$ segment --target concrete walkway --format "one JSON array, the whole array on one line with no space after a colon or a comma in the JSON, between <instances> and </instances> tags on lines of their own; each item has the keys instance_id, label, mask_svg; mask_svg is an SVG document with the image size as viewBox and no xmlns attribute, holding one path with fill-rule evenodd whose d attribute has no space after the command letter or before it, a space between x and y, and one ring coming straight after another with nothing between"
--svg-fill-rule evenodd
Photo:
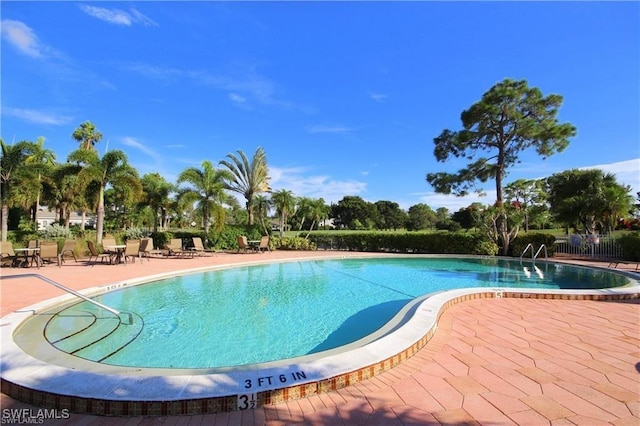
<instances>
[{"instance_id":1,"label":"concrete walkway","mask_svg":"<svg viewBox=\"0 0 640 426\"><path fill-rule=\"evenodd\" d=\"M69 418L51 421L45 424L120 425L174 424L185 425L282 425L289 424L346 425L506 425L510 424L533 425L640 425L640 301L612 302L518 299L474 299L452 306L442 315L434 338L416 355L397 367L366 381L332 392L253 410L194 416L113 418L71 414ZM126 265L96 265L68 262L61 267L49 266L39 269L21 270L2 268L2 276L28 272L39 273L78 290L134 277L217 264L234 264L255 260L271 260L297 257L331 255L336 253L273 252L269 254L227 255L190 259L159 259ZM59 296L61 291L30 278L1 281L2 316L12 311L51 297ZM6 408L27 408L36 413L37 409L2 394L0 400L4 417Z\"/></svg>"}]
</instances>

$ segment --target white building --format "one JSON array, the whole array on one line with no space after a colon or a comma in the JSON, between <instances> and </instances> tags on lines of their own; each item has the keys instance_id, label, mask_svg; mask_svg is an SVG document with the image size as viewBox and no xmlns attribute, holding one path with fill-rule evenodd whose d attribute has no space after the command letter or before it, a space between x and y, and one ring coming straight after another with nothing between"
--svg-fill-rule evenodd
<instances>
[{"instance_id":1,"label":"white building","mask_svg":"<svg viewBox=\"0 0 640 426\"><path fill-rule=\"evenodd\" d=\"M47 208L46 206L40 206L37 213L37 229L41 230L57 222L58 216L56 212ZM72 211L70 214L70 225L81 225L82 221L82 212L78 211ZM85 214L85 229L91 229L96 227L96 215L90 214Z\"/></svg>"}]
</instances>

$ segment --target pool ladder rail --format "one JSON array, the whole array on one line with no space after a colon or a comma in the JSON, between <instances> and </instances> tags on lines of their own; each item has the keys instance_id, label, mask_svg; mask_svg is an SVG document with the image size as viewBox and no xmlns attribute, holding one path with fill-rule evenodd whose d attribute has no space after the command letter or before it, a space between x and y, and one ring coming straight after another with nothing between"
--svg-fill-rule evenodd
<instances>
[{"instance_id":1,"label":"pool ladder rail","mask_svg":"<svg viewBox=\"0 0 640 426\"><path fill-rule=\"evenodd\" d=\"M548 259L548 255L547 250L545 244L540 245L540 246L536 252L534 254L534 247L532 243L529 243L525 248L520 256L520 262L529 249L531 249L531 259L533 263L538 256L539 256L542 251L544 251L544 256L545 260Z\"/></svg>"},{"instance_id":2,"label":"pool ladder rail","mask_svg":"<svg viewBox=\"0 0 640 426\"><path fill-rule=\"evenodd\" d=\"M107 311L113 314L120 319L122 319L122 315L126 317L127 321L123 321L124 324L129 325L133 325L133 318L131 313L127 312L121 312L115 309L109 307L85 296L82 294L59 283L39 274L30 273L28 274L23 274L7 276L3 276L3 280L9 279L26 278L31 277L39 279L64 291L97 306L102 309Z\"/></svg>"}]
</instances>

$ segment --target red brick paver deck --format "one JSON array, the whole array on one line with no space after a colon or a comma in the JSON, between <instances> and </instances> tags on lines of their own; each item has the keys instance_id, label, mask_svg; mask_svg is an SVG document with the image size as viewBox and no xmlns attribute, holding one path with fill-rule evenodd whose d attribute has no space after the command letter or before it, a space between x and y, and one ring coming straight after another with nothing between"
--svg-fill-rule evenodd
<instances>
[{"instance_id":1,"label":"red brick paver deck","mask_svg":"<svg viewBox=\"0 0 640 426\"><path fill-rule=\"evenodd\" d=\"M570 300L502 299L471 300L452 306L442 315L434 338L417 354L399 366L373 378L333 392L253 410L195 416L112 418L71 414L70 419L50 421L46 424L121 425L165 424L170 425L287 425L295 424L322 425L574 425L640 425L640 305L638 300L605 302ZM274 253L261 255L224 255L208 258L184 259L156 259L125 266L98 265L94 267L68 262L60 268L51 266L27 271L41 274L77 289L168 271L203 266L208 264L322 255L324 253ZM2 315L35 302L60 295L61 291L31 279L2 281ZM38 409L1 394L0 400L3 411L10 408ZM22 273L26 271L3 268L2 275Z\"/></svg>"}]
</instances>

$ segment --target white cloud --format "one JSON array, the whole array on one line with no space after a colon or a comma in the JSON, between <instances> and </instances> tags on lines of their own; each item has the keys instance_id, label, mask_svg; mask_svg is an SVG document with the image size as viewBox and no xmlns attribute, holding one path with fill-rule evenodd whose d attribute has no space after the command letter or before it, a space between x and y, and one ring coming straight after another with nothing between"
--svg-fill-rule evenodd
<instances>
[{"instance_id":1,"label":"white cloud","mask_svg":"<svg viewBox=\"0 0 640 426\"><path fill-rule=\"evenodd\" d=\"M486 191L484 196L473 193L463 197L459 197L454 195L449 195L432 192L421 193L415 194L418 199L416 202L406 203L399 203L403 209L407 209L413 205L419 203L423 203L429 205L434 211L441 207L445 207L452 213L473 203L477 202L486 205L495 203L496 197L495 191Z\"/></svg>"},{"instance_id":2,"label":"white cloud","mask_svg":"<svg viewBox=\"0 0 640 426\"><path fill-rule=\"evenodd\" d=\"M228 96L232 103L233 104L238 107L241 108L248 110L253 110L252 106L248 103L248 99L246 97L239 95L236 93L230 93Z\"/></svg>"},{"instance_id":3,"label":"white cloud","mask_svg":"<svg viewBox=\"0 0 640 426\"><path fill-rule=\"evenodd\" d=\"M384 94L378 93L371 93L370 96L374 101L381 103L386 102L389 96Z\"/></svg>"},{"instance_id":4,"label":"white cloud","mask_svg":"<svg viewBox=\"0 0 640 426\"><path fill-rule=\"evenodd\" d=\"M126 70L135 72L145 77L164 81L168 83L185 76L185 72L175 68L159 67L147 64L138 63L136 64L129 64L123 67Z\"/></svg>"},{"instance_id":5,"label":"white cloud","mask_svg":"<svg viewBox=\"0 0 640 426\"><path fill-rule=\"evenodd\" d=\"M122 138L122 143L127 146L134 148L153 158L158 159L160 158L159 154L142 143L135 138L127 136Z\"/></svg>"},{"instance_id":6,"label":"white cloud","mask_svg":"<svg viewBox=\"0 0 640 426\"><path fill-rule=\"evenodd\" d=\"M230 93L229 96L229 98L232 102L237 103L244 103L247 101L245 97L243 97L235 93Z\"/></svg>"},{"instance_id":7,"label":"white cloud","mask_svg":"<svg viewBox=\"0 0 640 426\"><path fill-rule=\"evenodd\" d=\"M36 58L43 56L43 47L32 29L20 21L8 20L1 20L1 31L2 37L24 54Z\"/></svg>"},{"instance_id":8,"label":"white cloud","mask_svg":"<svg viewBox=\"0 0 640 426\"><path fill-rule=\"evenodd\" d=\"M131 7L130 11L133 18L136 23L139 23L145 26L159 26L159 24L154 21L140 12L136 9Z\"/></svg>"},{"instance_id":9,"label":"white cloud","mask_svg":"<svg viewBox=\"0 0 640 426\"><path fill-rule=\"evenodd\" d=\"M307 132L313 134L323 133L338 134L345 134L349 133L354 130L346 126L336 125L331 126L323 125L313 125L306 128Z\"/></svg>"},{"instance_id":10,"label":"white cloud","mask_svg":"<svg viewBox=\"0 0 640 426\"><path fill-rule=\"evenodd\" d=\"M130 164L134 166L138 171L142 175L149 173L157 172L161 169L165 179L175 179L175 176L168 171L164 164L162 156L157 152L150 148L138 139L130 136L126 136L121 138L120 137L120 142L124 145L142 153L142 156L133 151L127 151L127 155L129 159Z\"/></svg>"},{"instance_id":11,"label":"white cloud","mask_svg":"<svg viewBox=\"0 0 640 426\"><path fill-rule=\"evenodd\" d=\"M36 124L59 125L64 125L70 123L73 119L73 117L55 114L29 109L14 108L8 107L4 107L2 110L2 115L11 116L30 123Z\"/></svg>"},{"instance_id":12,"label":"white cloud","mask_svg":"<svg viewBox=\"0 0 640 426\"><path fill-rule=\"evenodd\" d=\"M129 12L118 9L108 9L100 7L91 6L82 4L78 6L82 11L91 16L108 23L117 25L128 26L135 24L140 24L146 26L158 26L158 24L134 8L130 8Z\"/></svg>"},{"instance_id":13,"label":"white cloud","mask_svg":"<svg viewBox=\"0 0 640 426\"><path fill-rule=\"evenodd\" d=\"M125 69L136 72L146 77L165 81L167 83L173 83L181 79L190 80L196 84L228 92L228 97L237 106L250 107L252 103L258 103L264 105L273 105L285 108L293 108L304 109L290 102L278 99L275 95L275 83L267 77L257 73L250 67L244 67L237 65L230 65L227 70L219 72L213 72L205 70L194 70L166 67L161 67L140 63L125 65Z\"/></svg>"},{"instance_id":14,"label":"white cloud","mask_svg":"<svg viewBox=\"0 0 640 426\"><path fill-rule=\"evenodd\" d=\"M185 71L185 74L200 84L231 92L242 97L250 97L263 105L278 104L285 105L285 102L275 100L274 96L275 90L275 84L268 78L257 73L250 67L244 67L236 64L230 66L228 70L218 73L212 73L208 71Z\"/></svg>"},{"instance_id":15,"label":"white cloud","mask_svg":"<svg viewBox=\"0 0 640 426\"><path fill-rule=\"evenodd\" d=\"M270 185L274 190L285 189L292 191L297 196L303 196L313 198L323 198L327 204L337 202L347 195L358 195L366 190L367 184L364 182L353 180L337 180L328 176L320 175L311 175L307 174L307 169L303 168L279 168L269 166L271 180Z\"/></svg>"}]
</instances>

